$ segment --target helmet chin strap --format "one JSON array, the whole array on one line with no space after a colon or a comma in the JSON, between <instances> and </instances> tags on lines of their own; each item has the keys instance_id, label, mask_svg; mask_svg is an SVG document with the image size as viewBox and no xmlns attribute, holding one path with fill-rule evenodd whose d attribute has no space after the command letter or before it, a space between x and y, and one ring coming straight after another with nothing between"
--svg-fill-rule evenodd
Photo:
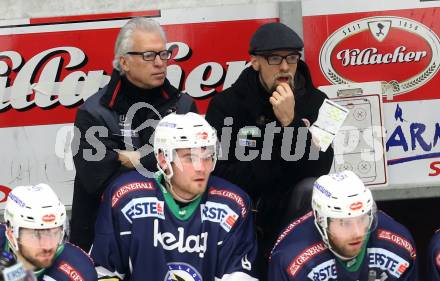
<instances>
[{"instance_id":1,"label":"helmet chin strap","mask_svg":"<svg viewBox=\"0 0 440 281\"><path fill-rule=\"evenodd\" d=\"M199 194L193 198L191 199L186 199L177 194L178 193L174 190L170 180L166 177L165 178L165 186L167 190L174 198L175 199L180 202L184 203L188 203L192 202L201 196L201 194Z\"/></svg>"},{"instance_id":2,"label":"helmet chin strap","mask_svg":"<svg viewBox=\"0 0 440 281\"><path fill-rule=\"evenodd\" d=\"M7 235L7 241L9 249L11 249L13 254L16 256L17 261L20 261L26 269L31 270L35 270L36 268L28 258L27 258L21 254L19 248L17 239L13 234L12 237L8 237L11 235Z\"/></svg>"},{"instance_id":3,"label":"helmet chin strap","mask_svg":"<svg viewBox=\"0 0 440 281\"><path fill-rule=\"evenodd\" d=\"M188 203L192 202L201 196L201 194L199 194L193 198L191 199L186 199L177 194L177 192L175 191L171 182L171 179L174 174L171 167L171 162L170 164L167 160L167 166L170 168L166 169L163 169L158 163L157 166L159 170L163 174L165 181L165 187L168 192L173 196L173 198L180 202L184 203ZM167 172L168 169L168 174Z\"/></svg>"},{"instance_id":4,"label":"helmet chin strap","mask_svg":"<svg viewBox=\"0 0 440 281\"><path fill-rule=\"evenodd\" d=\"M17 255L19 252L18 246L18 242L16 238L14 237L12 238L12 242L11 240L8 236L7 239L10 250L11 249L15 255Z\"/></svg>"},{"instance_id":5,"label":"helmet chin strap","mask_svg":"<svg viewBox=\"0 0 440 281\"><path fill-rule=\"evenodd\" d=\"M324 230L322 226L315 220L315 225L316 225L318 230L320 233L324 243L327 247L335 256L344 261L347 261L352 259L356 257L358 255L351 257L344 256L338 253L332 246L329 240L328 235L326 230Z\"/></svg>"}]
</instances>

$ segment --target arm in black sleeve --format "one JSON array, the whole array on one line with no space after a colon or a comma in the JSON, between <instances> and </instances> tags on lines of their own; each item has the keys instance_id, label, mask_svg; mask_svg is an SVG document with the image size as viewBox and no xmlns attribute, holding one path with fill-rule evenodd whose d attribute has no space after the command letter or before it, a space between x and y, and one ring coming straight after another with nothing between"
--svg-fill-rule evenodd
<instances>
[{"instance_id":1,"label":"arm in black sleeve","mask_svg":"<svg viewBox=\"0 0 440 281\"><path fill-rule=\"evenodd\" d=\"M111 177L117 173L121 166L121 164L118 159L118 153L113 150L118 148L118 143L109 136L110 132L106 127L102 125L88 112L80 109L78 110L75 122L75 133L72 145L79 145L79 149L73 158L77 175L77 179L79 179L87 192L92 193L102 192L105 188L107 182ZM73 147L71 151L76 151Z\"/></svg>"},{"instance_id":2,"label":"arm in black sleeve","mask_svg":"<svg viewBox=\"0 0 440 281\"><path fill-rule=\"evenodd\" d=\"M304 154L298 163L289 163L290 168L287 168L292 172L297 171L295 172L301 171L302 175L298 178L311 177L318 177L329 173L333 162L334 152L331 146L324 152L320 151L312 142L312 136L303 120L304 119L308 120L312 125L317 119L319 114L319 110L322 104L327 97L324 93L315 89L313 91L298 103L299 112L296 114L295 119L289 126L293 126L298 133L294 133L292 143L291 150L292 152L303 147Z\"/></svg>"},{"instance_id":3,"label":"arm in black sleeve","mask_svg":"<svg viewBox=\"0 0 440 281\"><path fill-rule=\"evenodd\" d=\"M333 163L334 152L332 147L330 145L325 152L319 151L318 157L312 156L315 154L311 153L311 154L307 153L302 160L301 163L302 178L309 177L319 177L325 175L329 173ZM317 150L318 148L314 148Z\"/></svg>"},{"instance_id":4,"label":"arm in black sleeve","mask_svg":"<svg viewBox=\"0 0 440 281\"><path fill-rule=\"evenodd\" d=\"M298 179L309 177L318 177L329 173L330 170L333 163L334 152L331 146L324 152L320 151L320 148L313 143L311 134L307 127L304 126L289 128L293 130L293 135L289 134L282 141L291 140L291 145L287 146L285 143L282 150L283 166L286 168L285 173L297 178ZM282 129L286 131L286 127Z\"/></svg>"},{"instance_id":5,"label":"arm in black sleeve","mask_svg":"<svg viewBox=\"0 0 440 281\"><path fill-rule=\"evenodd\" d=\"M329 173L333 162L334 155L334 151L332 146L329 146L327 150L324 152L320 151L319 156L317 160L309 160L307 164L315 169L310 168L311 173L310 176L318 177L322 175L325 175Z\"/></svg>"},{"instance_id":6,"label":"arm in black sleeve","mask_svg":"<svg viewBox=\"0 0 440 281\"><path fill-rule=\"evenodd\" d=\"M272 161L268 160L262 160L258 159L253 161L238 161L234 162L224 161L219 161L214 172L214 174L224 178L240 186L253 197L260 194L264 191L264 187L272 189L276 189L280 186L273 184L275 180L281 176L281 171L278 165Z\"/></svg>"},{"instance_id":7,"label":"arm in black sleeve","mask_svg":"<svg viewBox=\"0 0 440 281\"><path fill-rule=\"evenodd\" d=\"M154 172L157 171L157 161L155 157L154 152L151 152L146 155L141 157L140 162L143 168L150 172Z\"/></svg>"},{"instance_id":8,"label":"arm in black sleeve","mask_svg":"<svg viewBox=\"0 0 440 281\"><path fill-rule=\"evenodd\" d=\"M237 139L237 131L233 131L229 139L226 135L222 140L222 129L224 126L224 121L226 117L232 117L228 110L217 102L215 98L211 100L206 115L206 120L216 129L218 137L222 147L221 156L218 161L214 173L215 174L228 180L246 190L249 194L253 195L257 194L265 187L275 188L278 186L273 184L275 180L281 176L280 165L280 150L271 146L272 152L270 159L266 160L261 160L261 150L255 159L248 161L241 161L237 157L236 153ZM232 121L237 123L237 120ZM262 134L260 137L263 138Z\"/></svg>"}]
</instances>

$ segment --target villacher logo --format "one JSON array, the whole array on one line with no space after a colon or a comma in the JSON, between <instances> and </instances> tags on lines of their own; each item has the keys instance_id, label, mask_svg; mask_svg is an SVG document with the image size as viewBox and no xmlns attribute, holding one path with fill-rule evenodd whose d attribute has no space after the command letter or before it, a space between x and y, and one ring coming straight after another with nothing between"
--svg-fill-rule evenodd
<instances>
[{"instance_id":1,"label":"villacher logo","mask_svg":"<svg viewBox=\"0 0 440 281\"><path fill-rule=\"evenodd\" d=\"M394 95L398 95L410 92L422 86L432 79L439 70L440 62L440 39L433 31L426 26L414 20L401 17L381 16L361 19L344 25L327 38L320 51L320 67L327 80L334 84L343 84L370 81L386 81L391 85Z\"/></svg>"}]
</instances>

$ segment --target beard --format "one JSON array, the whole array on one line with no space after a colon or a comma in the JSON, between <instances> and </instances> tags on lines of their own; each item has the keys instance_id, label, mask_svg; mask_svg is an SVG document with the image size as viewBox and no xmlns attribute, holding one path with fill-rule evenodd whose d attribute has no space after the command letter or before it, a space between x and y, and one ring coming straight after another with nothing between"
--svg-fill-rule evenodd
<instances>
[{"instance_id":1,"label":"beard","mask_svg":"<svg viewBox=\"0 0 440 281\"><path fill-rule=\"evenodd\" d=\"M285 73L280 73L276 74L273 78L273 82L271 90L270 88L270 93L274 92L276 89L276 88L280 83L278 80L278 79L283 78L285 79L286 78L288 79L286 83L289 85L293 92L294 90L294 78L292 74L287 72Z\"/></svg>"},{"instance_id":2,"label":"beard","mask_svg":"<svg viewBox=\"0 0 440 281\"><path fill-rule=\"evenodd\" d=\"M56 249L46 250L42 250L40 251L36 254L32 255L23 247L19 245L19 251L21 256L28 262L37 268L46 268L52 265L53 261L55 257ZM50 258L41 259L37 258L41 255L48 256L50 256Z\"/></svg>"}]
</instances>

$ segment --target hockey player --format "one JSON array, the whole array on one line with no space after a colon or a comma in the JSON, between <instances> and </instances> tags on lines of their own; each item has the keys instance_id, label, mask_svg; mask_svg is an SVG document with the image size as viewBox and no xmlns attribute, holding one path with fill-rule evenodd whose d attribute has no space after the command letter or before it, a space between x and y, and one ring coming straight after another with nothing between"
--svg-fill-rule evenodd
<instances>
[{"instance_id":1,"label":"hockey player","mask_svg":"<svg viewBox=\"0 0 440 281\"><path fill-rule=\"evenodd\" d=\"M78 247L64 241L66 226L66 209L52 189L46 183L30 186L18 186L11 191L8 196L4 213L4 219L7 225L0 225L0 241L3 251L14 254L26 270L32 270L38 280L46 280L69 281L73 280L90 281L98 279L91 258Z\"/></svg>"},{"instance_id":2,"label":"hockey player","mask_svg":"<svg viewBox=\"0 0 440 281\"><path fill-rule=\"evenodd\" d=\"M254 276L253 262L256 256L256 239L248 195L236 186L222 179L210 175L215 165L217 157L217 139L215 130L199 115L190 112L184 115L171 114L161 119L156 128L154 138L154 150L159 170L155 178L148 178L136 171L129 172L118 177L105 191L98 215L95 238L91 251L91 255L95 261L99 277L117 277L124 280L144 280L186 281L209 280L257 280Z\"/></svg>"},{"instance_id":3,"label":"hockey player","mask_svg":"<svg viewBox=\"0 0 440 281\"><path fill-rule=\"evenodd\" d=\"M427 273L428 281L440 281L440 231L438 230L437 230L432 239L428 248L428 271Z\"/></svg>"},{"instance_id":4,"label":"hockey player","mask_svg":"<svg viewBox=\"0 0 440 281\"><path fill-rule=\"evenodd\" d=\"M272 251L269 269L269 280L319 280L370 281L417 280L416 261L416 252L411 234L407 229L382 212L376 212L375 204L370 190L366 188L360 179L352 171L344 171L340 173L321 176L313 185L312 206L313 211L291 223L280 235Z\"/></svg>"}]
</instances>

